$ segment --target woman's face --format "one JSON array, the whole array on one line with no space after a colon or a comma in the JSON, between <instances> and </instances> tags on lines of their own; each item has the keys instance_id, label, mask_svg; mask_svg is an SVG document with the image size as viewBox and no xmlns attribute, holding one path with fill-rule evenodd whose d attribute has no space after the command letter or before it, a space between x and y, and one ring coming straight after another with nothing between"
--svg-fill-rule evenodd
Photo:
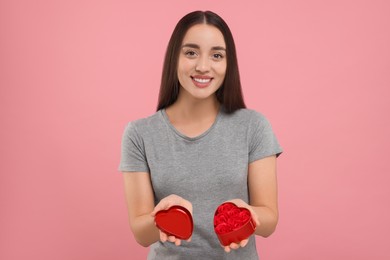
<instances>
[{"instance_id":1,"label":"woman's face","mask_svg":"<svg viewBox=\"0 0 390 260\"><path fill-rule=\"evenodd\" d=\"M226 46L223 35L216 27L205 24L199 24L191 27L187 32L183 40L179 56L178 65L178 77L181 87L179 95L189 95L197 99L204 99L212 96L222 84L224 80L227 66L226 53Z\"/></svg>"}]
</instances>

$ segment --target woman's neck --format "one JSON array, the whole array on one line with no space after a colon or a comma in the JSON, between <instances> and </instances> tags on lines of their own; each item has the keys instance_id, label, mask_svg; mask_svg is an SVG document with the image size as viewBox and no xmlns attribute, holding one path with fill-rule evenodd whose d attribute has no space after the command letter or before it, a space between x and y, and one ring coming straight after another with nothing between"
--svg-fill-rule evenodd
<instances>
[{"instance_id":1,"label":"woman's neck","mask_svg":"<svg viewBox=\"0 0 390 260\"><path fill-rule=\"evenodd\" d=\"M166 109L166 113L171 124L180 132L185 135L189 137L195 137L200 135L208 130L214 123L217 117L219 112L220 104L214 96L208 99L196 100L189 101L189 100L178 99L177 101Z\"/></svg>"},{"instance_id":2,"label":"woman's neck","mask_svg":"<svg viewBox=\"0 0 390 260\"><path fill-rule=\"evenodd\" d=\"M178 98L175 103L170 106L166 109L167 115L175 121L177 120L184 121L202 121L207 120L211 118L215 118L217 115L219 110L220 104L214 94L213 96L207 99L203 100L195 100L197 99L186 100Z\"/></svg>"},{"instance_id":3,"label":"woman's neck","mask_svg":"<svg viewBox=\"0 0 390 260\"><path fill-rule=\"evenodd\" d=\"M172 123L173 122L197 122L214 121L219 111L220 105L215 95L214 95L209 98L203 100L190 99L192 100L184 99L179 97L177 101L166 109L166 112Z\"/></svg>"}]
</instances>

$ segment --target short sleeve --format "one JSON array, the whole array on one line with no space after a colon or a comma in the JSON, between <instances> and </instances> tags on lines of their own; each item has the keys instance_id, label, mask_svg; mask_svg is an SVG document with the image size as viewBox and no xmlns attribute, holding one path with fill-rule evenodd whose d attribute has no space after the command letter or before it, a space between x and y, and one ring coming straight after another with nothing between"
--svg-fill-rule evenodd
<instances>
[{"instance_id":1,"label":"short sleeve","mask_svg":"<svg viewBox=\"0 0 390 260\"><path fill-rule=\"evenodd\" d=\"M279 156L283 151L272 129L270 122L261 114L255 111L253 111L248 131L249 149L249 163L253 162L260 159L273 155Z\"/></svg>"},{"instance_id":2,"label":"short sleeve","mask_svg":"<svg viewBox=\"0 0 390 260\"><path fill-rule=\"evenodd\" d=\"M150 172L148 165L145 153L145 149L142 137L137 132L135 124L131 121L126 127L122 137L121 152L121 158L119 167L119 171L126 172Z\"/></svg>"}]
</instances>

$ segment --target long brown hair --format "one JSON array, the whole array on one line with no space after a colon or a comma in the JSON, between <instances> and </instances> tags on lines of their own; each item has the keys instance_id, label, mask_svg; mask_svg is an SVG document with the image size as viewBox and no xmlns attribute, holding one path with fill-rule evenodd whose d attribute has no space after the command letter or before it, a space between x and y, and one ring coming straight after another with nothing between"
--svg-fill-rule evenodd
<instances>
[{"instance_id":1,"label":"long brown hair","mask_svg":"<svg viewBox=\"0 0 390 260\"><path fill-rule=\"evenodd\" d=\"M210 11L195 11L186 15L179 21L174 30L169 41L164 61L161 81L157 111L167 107L174 103L178 97L180 86L177 73L177 69L180 50L185 35L189 28L197 24L201 24L203 23L214 26L220 30L223 35L226 45L226 49L227 67L224 81L221 86L216 92L217 99L223 106L226 112L229 113L233 112L238 109L246 107L243 98L239 73L235 44L231 31L225 21L218 15Z\"/></svg>"}]
</instances>

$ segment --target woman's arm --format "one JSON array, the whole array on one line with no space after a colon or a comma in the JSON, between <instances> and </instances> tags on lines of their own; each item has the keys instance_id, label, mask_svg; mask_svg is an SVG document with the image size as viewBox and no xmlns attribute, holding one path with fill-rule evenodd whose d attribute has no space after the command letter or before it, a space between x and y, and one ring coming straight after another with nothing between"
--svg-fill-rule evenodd
<instances>
[{"instance_id":1,"label":"woman's arm","mask_svg":"<svg viewBox=\"0 0 390 260\"><path fill-rule=\"evenodd\" d=\"M181 244L181 240L173 236L167 234L163 232L156 227L154 218L156 213L161 210L165 210L174 205L179 205L188 209L192 213L192 204L179 196L172 194L164 198L154 207L154 196L149 173L143 172L124 172L125 193L127 202L128 209L129 223L132 231L137 242L143 246L146 247L158 241L159 240L163 242L169 241L178 246ZM186 241L190 241L190 238Z\"/></svg>"},{"instance_id":2,"label":"woman's arm","mask_svg":"<svg viewBox=\"0 0 390 260\"><path fill-rule=\"evenodd\" d=\"M248 173L249 203L249 205L240 199L234 199L230 201L238 206L247 208L251 213L252 217L256 223L256 227L255 234L260 236L267 237L273 233L276 227L278 220L277 186L276 169L276 156L271 156L253 162L249 164ZM249 239L245 239L239 243L232 243L224 248L226 252L230 252L231 249L237 249L246 246Z\"/></svg>"},{"instance_id":3,"label":"woman's arm","mask_svg":"<svg viewBox=\"0 0 390 260\"><path fill-rule=\"evenodd\" d=\"M124 180L125 193L127 204L129 221L130 227L137 242L142 246L147 247L160 239L159 229L155 225L154 218L151 214L154 208L154 197L149 173L143 172L123 172Z\"/></svg>"},{"instance_id":4,"label":"woman's arm","mask_svg":"<svg viewBox=\"0 0 390 260\"><path fill-rule=\"evenodd\" d=\"M257 226L255 234L260 236L267 237L273 233L278 223L278 209L277 188L276 165L276 156L272 156L259 160L255 161L249 164L248 174L249 204L257 216L260 225Z\"/></svg>"}]
</instances>

